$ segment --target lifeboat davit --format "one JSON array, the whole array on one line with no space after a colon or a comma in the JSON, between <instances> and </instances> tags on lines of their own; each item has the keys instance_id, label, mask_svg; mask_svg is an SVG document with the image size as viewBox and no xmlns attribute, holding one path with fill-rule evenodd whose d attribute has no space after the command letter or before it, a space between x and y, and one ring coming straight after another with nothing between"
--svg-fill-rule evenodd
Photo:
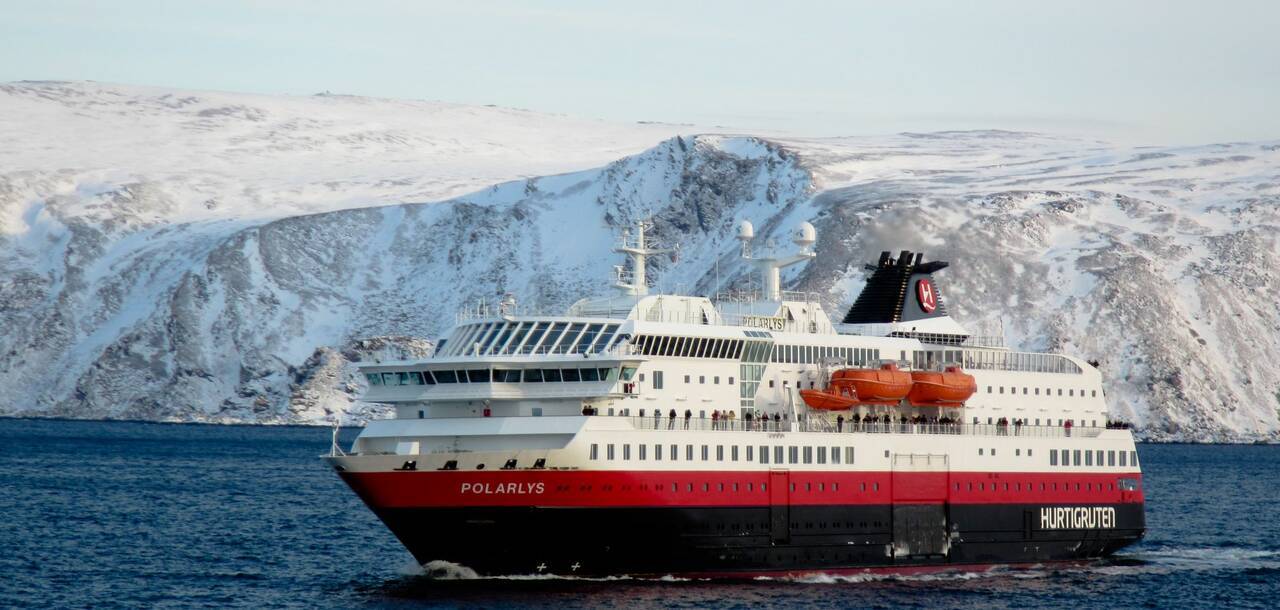
<instances>
[{"instance_id":1,"label":"lifeboat davit","mask_svg":"<svg viewBox=\"0 0 1280 610\"><path fill-rule=\"evenodd\" d=\"M858 397L851 387L839 387L831 386L825 390L803 389L799 391L801 397L808 406L813 409L837 411L842 410L847 410L858 404Z\"/></svg>"},{"instance_id":2,"label":"lifeboat davit","mask_svg":"<svg viewBox=\"0 0 1280 610\"><path fill-rule=\"evenodd\" d=\"M976 392L977 388L974 376L964 373L959 366L947 366L943 372L929 371L915 371L910 374L913 383L907 399L912 406L937 406L941 407L960 406Z\"/></svg>"},{"instance_id":3,"label":"lifeboat davit","mask_svg":"<svg viewBox=\"0 0 1280 610\"><path fill-rule=\"evenodd\" d=\"M877 369L863 368L838 370L832 376L831 387L850 387L859 404L896 406L903 398L907 397L913 386L912 374L899 370L895 363L885 363Z\"/></svg>"}]
</instances>

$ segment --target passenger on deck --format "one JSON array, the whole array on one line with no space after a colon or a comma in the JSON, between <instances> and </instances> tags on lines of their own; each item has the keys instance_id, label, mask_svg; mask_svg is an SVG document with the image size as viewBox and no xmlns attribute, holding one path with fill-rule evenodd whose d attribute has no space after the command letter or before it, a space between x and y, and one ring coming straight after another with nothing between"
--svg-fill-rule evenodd
<instances>
[{"instance_id":1,"label":"passenger on deck","mask_svg":"<svg viewBox=\"0 0 1280 610\"><path fill-rule=\"evenodd\" d=\"M677 412L673 407L669 412L669 416L668 429L670 430L674 428L674 424L677 418Z\"/></svg>"},{"instance_id":2,"label":"passenger on deck","mask_svg":"<svg viewBox=\"0 0 1280 610\"><path fill-rule=\"evenodd\" d=\"M720 413L718 409L713 411L712 416L712 429L715 430L719 428Z\"/></svg>"},{"instance_id":3,"label":"passenger on deck","mask_svg":"<svg viewBox=\"0 0 1280 610\"><path fill-rule=\"evenodd\" d=\"M692 413L690 409L686 409L684 416L684 427L686 430L689 429L690 419L691 421Z\"/></svg>"},{"instance_id":4,"label":"passenger on deck","mask_svg":"<svg viewBox=\"0 0 1280 610\"><path fill-rule=\"evenodd\" d=\"M838 415L836 420L837 426L837 432L843 432L844 416L842 415Z\"/></svg>"}]
</instances>

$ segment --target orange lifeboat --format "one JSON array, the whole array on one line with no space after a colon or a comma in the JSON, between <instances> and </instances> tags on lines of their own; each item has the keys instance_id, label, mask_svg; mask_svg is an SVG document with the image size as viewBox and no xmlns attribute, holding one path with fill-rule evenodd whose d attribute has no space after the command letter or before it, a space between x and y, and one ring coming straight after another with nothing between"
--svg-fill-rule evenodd
<instances>
[{"instance_id":1,"label":"orange lifeboat","mask_svg":"<svg viewBox=\"0 0 1280 610\"><path fill-rule=\"evenodd\" d=\"M831 384L833 388L849 387L857 398L859 404L896 406L903 398L907 397L912 388L913 382L911 374L899 370L895 363L886 363L876 370L867 368L838 370L832 376Z\"/></svg>"},{"instance_id":2,"label":"orange lifeboat","mask_svg":"<svg viewBox=\"0 0 1280 610\"><path fill-rule=\"evenodd\" d=\"M825 390L803 389L799 391L801 397L808 406L813 409L837 411L849 409L859 403L852 387L839 387L831 386Z\"/></svg>"},{"instance_id":3,"label":"orange lifeboat","mask_svg":"<svg viewBox=\"0 0 1280 610\"><path fill-rule=\"evenodd\" d=\"M907 400L914 406L936 406L941 407L960 406L976 392L977 388L974 376L964 373L959 366L947 366L943 372L929 371L917 371L910 373L913 383Z\"/></svg>"}]
</instances>

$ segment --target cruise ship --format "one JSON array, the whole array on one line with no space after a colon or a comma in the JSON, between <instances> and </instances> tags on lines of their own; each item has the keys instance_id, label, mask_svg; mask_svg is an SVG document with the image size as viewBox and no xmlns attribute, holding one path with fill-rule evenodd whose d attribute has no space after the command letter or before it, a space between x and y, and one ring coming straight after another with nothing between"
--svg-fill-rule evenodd
<instances>
[{"instance_id":1,"label":"cruise ship","mask_svg":"<svg viewBox=\"0 0 1280 610\"><path fill-rule=\"evenodd\" d=\"M420 360L364 362L359 366L369 385L363 400L394 405L395 418L371 422L346 450L335 444L325 460L420 563L445 560L485 575L537 574L720 578L946 570L1095 560L1141 539L1145 530L1142 478L1134 438L1127 426L1111 422L1098 368L1075 356L1010 350L1000 336L973 335L949 315L936 274L949 265L908 251L885 253L867 267L867 284L842 318L834 322L815 296L782 291L782 269L814 259L815 229L802 222L789 255L772 246L753 252L754 230L745 220L738 228L744 257L758 270L760 290L751 299L650 293L645 260L667 251L647 242L644 222L624 233L616 250L628 263L616 268L616 293L578 301L561 315L522 314L514 300L466 311L429 357Z\"/></svg>"}]
</instances>

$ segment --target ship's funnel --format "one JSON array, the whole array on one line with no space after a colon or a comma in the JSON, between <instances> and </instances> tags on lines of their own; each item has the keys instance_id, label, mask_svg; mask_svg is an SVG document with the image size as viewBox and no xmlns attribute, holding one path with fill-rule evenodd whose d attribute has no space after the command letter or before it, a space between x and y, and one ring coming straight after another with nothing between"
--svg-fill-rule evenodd
<instances>
[{"instance_id":1,"label":"ship's funnel","mask_svg":"<svg viewBox=\"0 0 1280 610\"><path fill-rule=\"evenodd\" d=\"M931 274L948 266L947 262L937 261L923 262L923 253L915 253L904 249L895 260L889 251L882 252L876 265L867 265L870 275L865 286L844 318L843 323L859 324L895 323L946 317L947 313L942 296Z\"/></svg>"}]
</instances>

